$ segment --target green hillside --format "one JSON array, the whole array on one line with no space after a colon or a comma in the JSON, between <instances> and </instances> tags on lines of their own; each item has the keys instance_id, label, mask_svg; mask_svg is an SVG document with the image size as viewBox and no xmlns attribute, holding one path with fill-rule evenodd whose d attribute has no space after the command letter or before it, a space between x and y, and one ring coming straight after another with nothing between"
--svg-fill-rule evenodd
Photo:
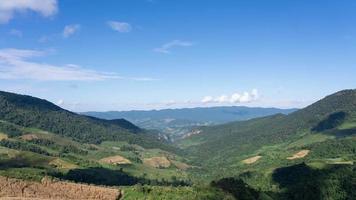
<instances>
[{"instance_id":1,"label":"green hillside","mask_svg":"<svg viewBox=\"0 0 356 200\"><path fill-rule=\"evenodd\" d=\"M76 141L88 143L99 144L104 141L125 141L131 144L137 144L144 147L151 148L159 148L167 150L173 150L175 149L161 142L151 134L146 134L145 131L123 119L115 120L105 120L81 115L67 111L47 101L29 96L16 94L5 92L0 92L0 120L12 123L19 126L35 128L51 132L62 136L69 137Z\"/></svg>"},{"instance_id":2,"label":"green hillside","mask_svg":"<svg viewBox=\"0 0 356 200\"><path fill-rule=\"evenodd\" d=\"M118 187L124 190L125 195L123 199L212 199L238 200L263 199L321 199L354 199L356 148L356 90L345 90L329 96L305 108L288 115L280 114L254 119L213 126L197 127L190 136L178 141L174 146L158 139L148 131L141 129L124 119L106 120L80 115L64 110L50 102L32 97L3 92L0 93L0 176L40 181L45 175L69 181L98 185Z\"/></svg>"},{"instance_id":3,"label":"green hillside","mask_svg":"<svg viewBox=\"0 0 356 200\"><path fill-rule=\"evenodd\" d=\"M356 90L345 90L329 96L305 108L288 115L281 114L240 122L236 122L215 126L197 128L195 134L178 142L178 146L182 147L189 153L189 157L195 165L200 166L204 173L198 170L190 172L199 180L216 180L225 177L234 177L238 180L242 180L258 191L263 192L274 199L351 199L356 196L351 188L355 186L356 136ZM228 185L227 189L234 192L234 181L228 180L223 180L222 186ZM258 199L259 192L255 197L250 199ZM302 173L292 177L293 173ZM350 180L345 177L350 177ZM305 187L315 188L310 189Z\"/></svg>"},{"instance_id":4,"label":"green hillside","mask_svg":"<svg viewBox=\"0 0 356 200\"><path fill-rule=\"evenodd\" d=\"M215 126L196 128L202 132L179 142L180 146L185 148L194 155L199 163L218 164L222 161L225 163L230 161L229 157L233 157L252 154L263 147L266 146L280 145L284 143L290 143L299 139L320 133L323 133L329 136L338 136L339 134L353 135L353 130L356 126L354 122L356 114L356 90L345 90L330 96L311 105L306 108L287 115L280 114L241 122L236 122ZM348 126L343 130L339 130L344 126ZM232 160L232 163L236 161Z\"/></svg>"}]
</instances>

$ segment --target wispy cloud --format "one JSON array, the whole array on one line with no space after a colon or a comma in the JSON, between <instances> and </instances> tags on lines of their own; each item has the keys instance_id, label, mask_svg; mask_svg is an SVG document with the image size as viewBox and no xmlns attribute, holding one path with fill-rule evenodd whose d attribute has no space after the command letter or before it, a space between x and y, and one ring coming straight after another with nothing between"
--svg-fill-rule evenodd
<instances>
[{"instance_id":1,"label":"wispy cloud","mask_svg":"<svg viewBox=\"0 0 356 200\"><path fill-rule=\"evenodd\" d=\"M235 93L229 96L225 95L217 96L219 97L208 96L204 97L201 101L201 103L207 104L214 103L229 103L233 104L238 103L249 103L258 100L259 96L258 91L257 89L253 89L251 92Z\"/></svg>"},{"instance_id":2,"label":"wispy cloud","mask_svg":"<svg viewBox=\"0 0 356 200\"><path fill-rule=\"evenodd\" d=\"M189 47L193 45L193 43L186 41L176 40L174 40L172 41L162 45L161 47L157 48L154 49L155 52L163 53L167 54L170 53L172 48L177 47Z\"/></svg>"},{"instance_id":3,"label":"wispy cloud","mask_svg":"<svg viewBox=\"0 0 356 200\"><path fill-rule=\"evenodd\" d=\"M64 28L63 33L62 31L62 36L65 38L67 38L72 35L79 31L81 27L79 24L74 24L70 25L66 25Z\"/></svg>"},{"instance_id":4,"label":"wispy cloud","mask_svg":"<svg viewBox=\"0 0 356 200\"><path fill-rule=\"evenodd\" d=\"M0 23L7 23L12 19L13 19L15 14L17 13L29 11L37 12L38 13L45 17L48 17L53 15L57 13L58 8L57 7L57 0L1 0L0 3Z\"/></svg>"},{"instance_id":5,"label":"wispy cloud","mask_svg":"<svg viewBox=\"0 0 356 200\"><path fill-rule=\"evenodd\" d=\"M128 23L126 22L112 21L108 21L107 24L110 28L118 32L122 33L126 33L131 31L132 30L132 26Z\"/></svg>"},{"instance_id":6,"label":"wispy cloud","mask_svg":"<svg viewBox=\"0 0 356 200\"><path fill-rule=\"evenodd\" d=\"M45 56L48 52L32 50L12 49L0 49L0 79L28 79L46 81L98 81L102 80L115 79L136 80L147 81L151 78L129 78L120 76L115 73L100 72L98 71L87 69L77 65L69 64L62 66L53 65L49 64L31 61L31 58Z\"/></svg>"},{"instance_id":7,"label":"wispy cloud","mask_svg":"<svg viewBox=\"0 0 356 200\"><path fill-rule=\"evenodd\" d=\"M24 36L23 35L22 31L15 29L13 29L9 31L9 34L13 36L20 37Z\"/></svg>"}]
</instances>

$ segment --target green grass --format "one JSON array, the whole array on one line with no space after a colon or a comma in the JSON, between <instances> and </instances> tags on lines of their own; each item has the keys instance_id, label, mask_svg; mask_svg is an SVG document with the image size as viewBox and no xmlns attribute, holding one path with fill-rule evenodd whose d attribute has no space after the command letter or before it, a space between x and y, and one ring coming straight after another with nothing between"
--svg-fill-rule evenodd
<instances>
[{"instance_id":1,"label":"green grass","mask_svg":"<svg viewBox=\"0 0 356 200\"><path fill-rule=\"evenodd\" d=\"M84 144L76 142L68 138L59 136L52 133L33 128L23 128L24 132L36 135L40 139L48 140L54 142L54 144L46 145L31 143L31 141L25 141L18 137L11 138L11 140L18 141L25 143L30 143L43 149L52 155L59 155L57 156L46 156L31 152L14 150L0 146L0 167L4 163L10 165L6 168L0 168L0 175L17 178L30 179L40 179L46 174L55 171L65 173L69 170L61 169L55 169L50 164L51 161L59 157L60 159L70 163L78 165L78 167L83 169L91 167L102 167L114 170L122 170L126 173L131 176L154 180L162 180L171 181L173 176L174 177L179 180L187 180L188 175L185 171L179 170L172 165L172 167L165 169L158 169L146 166L140 160L151 157L158 156L165 156L176 159L179 161L184 160L183 158L159 149L145 149L137 145L131 145L126 142L104 142L95 148L90 148L90 144ZM116 155L120 155L132 161L132 165L120 165L118 166L100 163L98 161L103 158ZM71 152L61 155L60 148L57 147L71 145L88 152L87 156ZM133 150L122 150L120 149L125 146L132 146Z\"/></svg>"},{"instance_id":2,"label":"green grass","mask_svg":"<svg viewBox=\"0 0 356 200\"><path fill-rule=\"evenodd\" d=\"M45 176L48 174L48 171L44 169L32 168L10 168L8 169L0 170L0 176L5 176L10 178L14 178L26 180L39 181Z\"/></svg>"},{"instance_id":3,"label":"green grass","mask_svg":"<svg viewBox=\"0 0 356 200\"><path fill-rule=\"evenodd\" d=\"M173 200L171 199L180 200L218 200L216 199L225 200L233 200L233 197L218 190L213 188L207 187L168 187L148 186L144 186L138 185L131 187L123 187L124 195L123 200L136 200L140 199L151 200Z\"/></svg>"},{"instance_id":4,"label":"green grass","mask_svg":"<svg viewBox=\"0 0 356 200\"><path fill-rule=\"evenodd\" d=\"M314 133L316 134L308 134L293 142L288 145L288 148L296 148L305 146L311 144L319 142L327 141L325 140L329 139L333 139L336 137L334 136L318 133Z\"/></svg>"},{"instance_id":5,"label":"green grass","mask_svg":"<svg viewBox=\"0 0 356 200\"><path fill-rule=\"evenodd\" d=\"M342 125L337 128L340 130L344 130L349 129L356 128L356 121L348 121L342 124Z\"/></svg>"}]
</instances>

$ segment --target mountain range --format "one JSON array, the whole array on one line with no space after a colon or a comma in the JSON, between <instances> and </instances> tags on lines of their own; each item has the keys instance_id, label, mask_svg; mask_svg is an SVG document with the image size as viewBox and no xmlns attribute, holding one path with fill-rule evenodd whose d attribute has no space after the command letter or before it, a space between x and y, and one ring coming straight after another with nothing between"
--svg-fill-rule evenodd
<instances>
[{"instance_id":1,"label":"mountain range","mask_svg":"<svg viewBox=\"0 0 356 200\"><path fill-rule=\"evenodd\" d=\"M116 118L112 116L105 119L74 113L63 109L43 99L0 91L0 176L21 179L28 181L38 181L48 176L56 179L80 183L118 187L124 191L124 199L227 199L355 199L356 195L354 190L356 177L355 161L356 157L356 90L344 90L328 96L301 110L285 110L236 107L228 108L207 108L167 111L152 111L152 119L159 120L171 118L190 121L193 119L201 123L192 125L186 134L169 143L151 130L139 127L121 117ZM206 117L210 113L223 113L219 116ZM148 117L149 112L144 112L140 118ZM217 120L211 124L203 123L213 119Z\"/></svg>"},{"instance_id":2,"label":"mountain range","mask_svg":"<svg viewBox=\"0 0 356 200\"><path fill-rule=\"evenodd\" d=\"M296 111L297 109L262 108L256 107L232 106L230 107L215 107L172 109L155 110L145 111L120 111L98 112L90 112L80 113L82 114L104 119L115 119L124 118L132 122L145 129L154 129L160 131L161 134L173 141L182 137L191 131L192 127L204 125L213 125L236 121L241 121L251 119L253 118L266 116L279 113L286 114Z\"/></svg>"}]
</instances>

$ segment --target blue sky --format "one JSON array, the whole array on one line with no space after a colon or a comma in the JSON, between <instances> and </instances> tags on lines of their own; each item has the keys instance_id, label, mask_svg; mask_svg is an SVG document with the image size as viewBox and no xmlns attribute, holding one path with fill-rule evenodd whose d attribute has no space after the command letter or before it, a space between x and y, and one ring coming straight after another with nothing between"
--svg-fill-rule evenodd
<instances>
[{"instance_id":1,"label":"blue sky","mask_svg":"<svg viewBox=\"0 0 356 200\"><path fill-rule=\"evenodd\" d=\"M302 107L336 91L356 87L356 1L350 0L331 1L325 0L270 0L124 0L107 0L103 1L71 0L0 0L0 90L32 95L47 99L65 108L76 111L149 109L225 105L234 105L288 107Z\"/></svg>"}]
</instances>

